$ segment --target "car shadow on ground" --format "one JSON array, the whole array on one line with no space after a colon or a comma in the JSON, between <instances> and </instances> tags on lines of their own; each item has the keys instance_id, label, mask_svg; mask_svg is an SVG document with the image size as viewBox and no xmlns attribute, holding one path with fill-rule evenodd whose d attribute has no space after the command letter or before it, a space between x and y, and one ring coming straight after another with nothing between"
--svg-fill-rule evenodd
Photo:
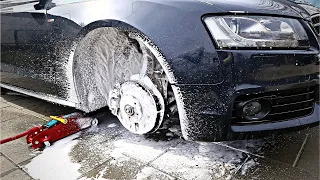
<instances>
[{"instance_id":1,"label":"car shadow on ground","mask_svg":"<svg viewBox=\"0 0 320 180\"><path fill-rule=\"evenodd\" d=\"M26 111L29 113L43 117L47 117L51 115L56 115L67 114L80 110L76 110L73 108L60 105L51 103L46 101L23 95L21 94L10 91L0 97L5 101L5 103L17 109Z\"/></svg>"}]
</instances>

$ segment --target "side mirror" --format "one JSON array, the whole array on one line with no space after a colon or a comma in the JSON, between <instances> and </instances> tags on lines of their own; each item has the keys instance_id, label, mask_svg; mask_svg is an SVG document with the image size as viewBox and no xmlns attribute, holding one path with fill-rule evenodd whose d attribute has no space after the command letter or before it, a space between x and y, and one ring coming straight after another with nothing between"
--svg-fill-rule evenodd
<instances>
[{"instance_id":1,"label":"side mirror","mask_svg":"<svg viewBox=\"0 0 320 180\"><path fill-rule=\"evenodd\" d=\"M47 9L46 8L47 5L49 5L47 4L51 2L51 0L39 0L39 3L34 5L35 10Z\"/></svg>"}]
</instances>

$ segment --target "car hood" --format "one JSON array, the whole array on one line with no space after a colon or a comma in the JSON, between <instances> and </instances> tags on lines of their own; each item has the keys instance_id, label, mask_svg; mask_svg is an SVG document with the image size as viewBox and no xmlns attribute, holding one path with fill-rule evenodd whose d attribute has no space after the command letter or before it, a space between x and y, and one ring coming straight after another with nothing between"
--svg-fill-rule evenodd
<instances>
[{"instance_id":1,"label":"car hood","mask_svg":"<svg viewBox=\"0 0 320 180\"><path fill-rule=\"evenodd\" d=\"M277 15L284 16L288 16L301 18L306 18L305 13L304 15L305 12L299 5L293 2L286 0L197 0L197 1L208 4L217 8L221 10L221 12L241 12L259 14Z\"/></svg>"}]
</instances>

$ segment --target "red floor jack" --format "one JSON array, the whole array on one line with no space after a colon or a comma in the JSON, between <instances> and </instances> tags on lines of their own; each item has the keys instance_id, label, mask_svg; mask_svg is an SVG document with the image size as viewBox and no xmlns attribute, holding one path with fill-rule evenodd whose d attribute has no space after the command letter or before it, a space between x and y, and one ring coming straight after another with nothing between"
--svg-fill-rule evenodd
<instances>
[{"instance_id":1,"label":"red floor jack","mask_svg":"<svg viewBox=\"0 0 320 180\"><path fill-rule=\"evenodd\" d=\"M51 120L46 123L45 125L33 127L27 131L17 135L0 141L0 145L20 138L26 136L27 143L30 144L31 142L33 149L42 148L46 146L50 146L54 142L80 131L81 130L89 127L98 123L97 119L88 118L84 118L84 115L81 113L72 113L72 114L60 116L50 116Z\"/></svg>"}]
</instances>

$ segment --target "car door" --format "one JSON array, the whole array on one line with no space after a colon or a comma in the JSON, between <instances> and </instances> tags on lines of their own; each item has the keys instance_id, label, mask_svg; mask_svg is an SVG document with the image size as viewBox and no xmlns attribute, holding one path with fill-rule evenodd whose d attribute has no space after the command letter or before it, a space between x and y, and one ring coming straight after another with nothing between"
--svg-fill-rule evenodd
<instances>
[{"instance_id":1,"label":"car door","mask_svg":"<svg viewBox=\"0 0 320 180\"><path fill-rule=\"evenodd\" d=\"M50 31L47 25L46 10L40 6L46 1L17 0L19 1L6 1L2 2L1 17L1 83L3 83L22 88L35 91L53 94L55 94L57 88L54 84L54 67L50 60L50 51L47 45L49 41L49 37Z\"/></svg>"},{"instance_id":2,"label":"car door","mask_svg":"<svg viewBox=\"0 0 320 180\"><path fill-rule=\"evenodd\" d=\"M64 18L51 16L47 14L48 10L56 6L55 0L18 0L16 1L5 1L1 2L2 6L1 13L1 32L1 83L3 84L37 92L57 96L61 99L67 99L67 95L66 91L67 85L65 63L62 56L67 56L69 46L73 39L82 27L73 25L71 31L67 23L73 23ZM63 2L68 4L68 0Z\"/></svg>"}]
</instances>

